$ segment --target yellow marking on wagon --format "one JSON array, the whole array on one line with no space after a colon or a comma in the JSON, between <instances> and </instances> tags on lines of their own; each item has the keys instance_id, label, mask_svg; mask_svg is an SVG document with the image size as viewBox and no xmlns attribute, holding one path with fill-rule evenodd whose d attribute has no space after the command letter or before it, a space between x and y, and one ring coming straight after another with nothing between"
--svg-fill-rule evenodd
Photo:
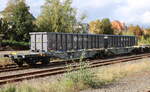
<instances>
[{"instance_id":1,"label":"yellow marking on wagon","mask_svg":"<svg viewBox=\"0 0 150 92\"><path fill-rule=\"evenodd\" d=\"M17 55L17 52L13 52L10 54L14 55Z\"/></svg>"}]
</instances>

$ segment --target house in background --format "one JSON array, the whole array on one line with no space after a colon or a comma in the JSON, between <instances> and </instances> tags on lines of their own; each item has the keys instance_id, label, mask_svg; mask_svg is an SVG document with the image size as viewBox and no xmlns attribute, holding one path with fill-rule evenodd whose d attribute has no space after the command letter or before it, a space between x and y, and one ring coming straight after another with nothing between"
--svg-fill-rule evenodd
<instances>
[{"instance_id":1,"label":"house in background","mask_svg":"<svg viewBox=\"0 0 150 92\"><path fill-rule=\"evenodd\" d=\"M74 26L74 30L78 32L79 33L89 33L89 24L87 23L79 23Z\"/></svg>"}]
</instances>

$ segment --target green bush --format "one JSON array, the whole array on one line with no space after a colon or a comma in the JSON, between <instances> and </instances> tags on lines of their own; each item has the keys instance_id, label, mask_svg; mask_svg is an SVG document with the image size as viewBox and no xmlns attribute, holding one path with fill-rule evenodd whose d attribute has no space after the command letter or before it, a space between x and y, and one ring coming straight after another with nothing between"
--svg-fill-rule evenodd
<instances>
[{"instance_id":1,"label":"green bush","mask_svg":"<svg viewBox=\"0 0 150 92\"><path fill-rule=\"evenodd\" d=\"M147 36L142 36L138 43L141 45L146 44L146 45L150 44L150 37L149 36L145 37Z\"/></svg>"},{"instance_id":2,"label":"green bush","mask_svg":"<svg viewBox=\"0 0 150 92\"><path fill-rule=\"evenodd\" d=\"M92 70L91 72L91 69L87 68L89 67L89 64L85 62L80 62L79 66L79 70L77 71L71 72L73 71L70 72L69 70L68 72L65 76L66 79L72 81L74 81L72 82L76 84L74 85L79 84L80 84L80 83L90 87L95 88L101 85L98 85L102 83L99 83L97 79L96 78L95 74ZM71 68L68 69L71 70Z\"/></svg>"},{"instance_id":3,"label":"green bush","mask_svg":"<svg viewBox=\"0 0 150 92\"><path fill-rule=\"evenodd\" d=\"M14 49L20 49L24 50L29 49L29 47L30 43L28 42L21 42L8 40L3 40L2 43L3 48L4 47L8 46Z\"/></svg>"}]
</instances>

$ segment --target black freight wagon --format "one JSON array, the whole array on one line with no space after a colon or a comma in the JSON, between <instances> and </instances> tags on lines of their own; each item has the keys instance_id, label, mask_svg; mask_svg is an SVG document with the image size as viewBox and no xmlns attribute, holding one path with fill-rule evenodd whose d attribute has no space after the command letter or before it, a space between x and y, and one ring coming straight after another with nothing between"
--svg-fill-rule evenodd
<instances>
[{"instance_id":1,"label":"black freight wagon","mask_svg":"<svg viewBox=\"0 0 150 92\"><path fill-rule=\"evenodd\" d=\"M135 36L130 36L112 35L103 35L85 34L78 34L60 33L42 32L37 32L35 33L30 33L31 37L31 52L53 52L51 51L60 52L65 52L82 51L84 50L89 51L102 50L107 49L111 51L112 49L112 51L117 49L117 51L119 51L119 49L125 49L127 48L131 50L134 48L132 47L137 45L137 40ZM115 52L113 52L117 54L122 52L116 52ZM123 52L121 53L124 53L126 52Z\"/></svg>"},{"instance_id":2,"label":"black freight wagon","mask_svg":"<svg viewBox=\"0 0 150 92\"><path fill-rule=\"evenodd\" d=\"M97 35L81 34L77 34L61 33L56 33L42 32L44 33L38 32L40 33L30 33L31 37L31 51L34 52L46 52L57 51L64 52L73 51L77 51L86 49L90 50L91 49L99 49L104 47L104 35Z\"/></svg>"},{"instance_id":3,"label":"black freight wagon","mask_svg":"<svg viewBox=\"0 0 150 92\"><path fill-rule=\"evenodd\" d=\"M78 34L60 33L42 32L36 32L34 33L30 33L31 37L31 52L43 52L60 51L65 52L69 51L73 51L84 50L84 49L88 50L93 49L91 50L98 49L104 49L104 46L105 42L103 41L108 41L108 45L107 43L105 44L109 46L107 48L107 49L112 48L116 48L129 47L137 45L137 41L135 36L130 36L112 35L102 35L84 34Z\"/></svg>"},{"instance_id":4,"label":"black freight wagon","mask_svg":"<svg viewBox=\"0 0 150 92\"><path fill-rule=\"evenodd\" d=\"M84 52L84 57L87 58L92 57L97 54L102 55L108 53L116 54L129 53L132 51L137 44L137 40L135 36L130 36L112 35L105 35L86 34L82 34L60 33L42 32L32 32L31 34L30 32L31 42L30 49L30 53L25 55L26 54L7 55L8 56L12 58L17 64L18 62L22 65L23 62L20 62L21 61L23 61L31 65L35 64L37 62L41 62L45 64L47 64L49 60L49 58L55 57L65 59L76 59L80 58L83 54Z\"/></svg>"}]
</instances>

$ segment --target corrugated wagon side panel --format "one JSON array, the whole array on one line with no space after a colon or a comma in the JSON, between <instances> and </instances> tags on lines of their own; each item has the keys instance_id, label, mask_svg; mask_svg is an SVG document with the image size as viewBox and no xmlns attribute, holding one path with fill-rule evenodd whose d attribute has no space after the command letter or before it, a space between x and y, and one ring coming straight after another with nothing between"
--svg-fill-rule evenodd
<instances>
[{"instance_id":1,"label":"corrugated wagon side panel","mask_svg":"<svg viewBox=\"0 0 150 92\"><path fill-rule=\"evenodd\" d=\"M62 34L62 39L63 51L66 51L67 49L67 35L66 34Z\"/></svg>"},{"instance_id":2,"label":"corrugated wagon side panel","mask_svg":"<svg viewBox=\"0 0 150 92\"><path fill-rule=\"evenodd\" d=\"M42 51L46 52L47 50L47 34L43 34L42 32L40 33L36 33L30 34L31 40L30 39L31 44L31 48L30 46L32 52L42 52L40 51L44 52Z\"/></svg>"},{"instance_id":3,"label":"corrugated wagon side panel","mask_svg":"<svg viewBox=\"0 0 150 92\"><path fill-rule=\"evenodd\" d=\"M56 50L57 46L56 48L56 41L57 37L56 39L57 35L54 33L48 33L48 51L55 50Z\"/></svg>"},{"instance_id":4,"label":"corrugated wagon side panel","mask_svg":"<svg viewBox=\"0 0 150 92\"><path fill-rule=\"evenodd\" d=\"M73 49L72 46L73 48L72 43L72 36L74 35L70 34L67 34L67 50L72 50Z\"/></svg>"},{"instance_id":5,"label":"corrugated wagon side panel","mask_svg":"<svg viewBox=\"0 0 150 92\"><path fill-rule=\"evenodd\" d=\"M99 48L104 48L104 36L99 36Z\"/></svg>"},{"instance_id":6,"label":"corrugated wagon side panel","mask_svg":"<svg viewBox=\"0 0 150 92\"><path fill-rule=\"evenodd\" d=\"M37 36L36 34L36 50L39 51L37 52L42 51L42 34L38 34Z\"/></svg>"},{"instance_id":7,"label":"corrugated wagon side panel","mask_svg":"<svg viewBox=\"0 0 150 92\"><path fill-rule=\"evenodd\" d=\"M82 38L83 40L82 36L83 35L78 35L78 49L82 49Z\"/></svg>"},{"instance_id":8,"label":"corrugated wagon side panel","mask_svg":"<svg viewBox=\"0 0 150 92\"><path fill-rule=\"evenodd\" d=\"M88 49L88 40L87 35L83 35L83 49Z\"/></svg>"},{"instance_id":9,"label":"corrugated wagon side panel","mask_svg":"<svg viewBox=\"0 0 150 92\"><path fill-rule=\"evenodd\" d=\"M92 38L89 34L88 36L88 49L91 49L92 47Z\"/></svg>"},{"instance_id":10,"label":"corrugated wagon side panel","mask_svg":"<svg viewBox=\"0 0 150 92\"><path fill-rule=\"evenodd\" d=\"M30 39L31 44L30 47L31 51L35 51L36 49L36 40L35 35L31 34L30 36L31 40Z\"/></svg>"},{"instance_id":11,"label":"corrugated wagon side panel","mask_svg":"<svg viewBox=\"0 0 150 92\"><path fill-rule=\"evenodd\" d=\"M62 37L62 34L57 34L57 50L62 51L63 50L62 45L62 39L61 41Z\"/></svg>"},{"instance_id":12,"label":"corrugated wagon side panel","mask_svg":"<svg viewBox=\"0 0 150 92\"><path fill-rule=\"evenodd\" d=\"M43 46L42 47L43 51L47 52L48 51L47 47L48 49L48 45L47 42L48 44L47 34L44 34L43 37L43 45L42 43Z\"/></svg>"},{"instance_id":13,"label":"corrugated wagon side panel","mask_svg":"<svg viewBox=\"0 0 150 92\"><path fill-rule=\"evenodd\" d=\"M74 34L73 35L73 49L76 50L78 49L78 35Z\"/></svg>"}]
</instances>

